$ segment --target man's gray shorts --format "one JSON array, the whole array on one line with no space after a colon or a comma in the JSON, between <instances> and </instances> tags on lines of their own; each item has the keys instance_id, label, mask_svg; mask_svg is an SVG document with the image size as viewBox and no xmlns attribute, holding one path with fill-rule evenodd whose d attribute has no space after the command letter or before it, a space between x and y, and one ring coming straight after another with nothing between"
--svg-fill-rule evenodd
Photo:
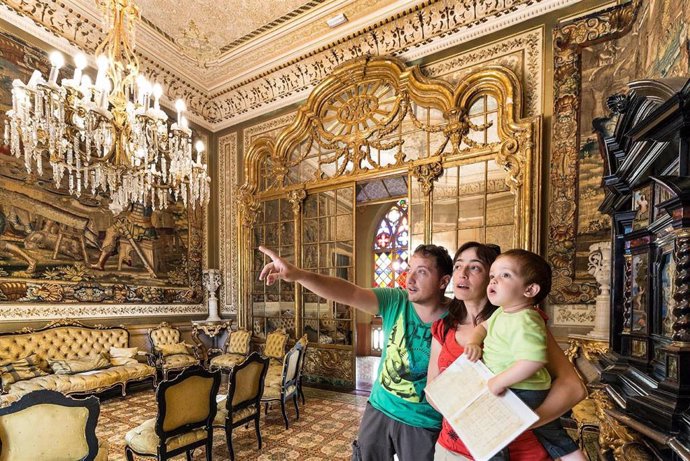
<instances>
[{"instance_id":1,"label":"man's gray shorts","mask_svg":"<svg viewBox=\"0 0 690 461\"><path fill-rule=\"evenodd\" d=\"M428 429L410 426L393 419L372 407L368 402L359 428L358 440L353 443L353 452L352 461L388 461L393 460L393 455L397 454L399 461L432 461L434 457L434 447L440 431L435 429Z\"/></svg>"}]
</instances>

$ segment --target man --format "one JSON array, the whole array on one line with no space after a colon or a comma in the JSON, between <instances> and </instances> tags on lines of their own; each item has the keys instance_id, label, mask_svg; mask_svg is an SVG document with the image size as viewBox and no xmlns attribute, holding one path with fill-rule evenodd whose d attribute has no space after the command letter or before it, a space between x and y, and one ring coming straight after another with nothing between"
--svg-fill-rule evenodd
<instances>
[{"instance_id":1,"label":"man","mask_svg":"<svg viewBox=\"0 0 690 461\"><path fill-rule=\"evenodd\" d=\"M413 461L432 460L442 418L427 402L424 393L431 343L431 323L445 315L448 300L443 294L451 278L453 265L447 250L435 245L421 245L415 249L410 261L406 291L395 288L365 289L338 278L317 274L297 268L270 250L263 247L258 248L272 260L263 269L259 278L270 285L279 280L298 283L320 296L356 308L372 315L380 315L383 320L385 341L377 380L374 385L360 427L357 443L353 444L353 460L372 461L390 461L396 453L400 461Z\"/></svg>"}]
</instances>

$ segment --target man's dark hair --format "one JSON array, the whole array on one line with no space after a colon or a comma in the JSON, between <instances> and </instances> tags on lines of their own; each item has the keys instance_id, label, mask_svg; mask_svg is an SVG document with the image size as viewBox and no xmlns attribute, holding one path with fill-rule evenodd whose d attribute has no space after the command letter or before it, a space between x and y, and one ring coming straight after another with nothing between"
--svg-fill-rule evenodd
<instances>
[{"instance_id":1,"label":"man's dark hair","mask_svg":"<svg viewBox=\"0 0 690 461\"><path fill-rule=\"evenodd\" d=\"M436 266L439 270L441 276L452 275L453 269L453 262L448 252L444 247L432 244L421 244L414 249L413 255L419 255L428 258L433 258Z\"/></svg>"}]
</instances>

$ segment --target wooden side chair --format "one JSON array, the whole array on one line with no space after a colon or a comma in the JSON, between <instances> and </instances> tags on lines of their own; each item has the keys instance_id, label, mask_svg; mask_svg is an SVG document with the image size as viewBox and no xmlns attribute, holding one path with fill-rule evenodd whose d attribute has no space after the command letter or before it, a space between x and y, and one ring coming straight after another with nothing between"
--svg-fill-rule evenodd
<instances>
[{"instance_id":1,"label":"wooden side chair","mask_svg":"<svg viewBox=\"0 0 690 461\"><path fill-rule=\"evenodd\" d=\"M184 370L173 379L161 381L156 391L158 410L156 417L148 420L125 434L125 453L127 460L134 461L134 455L142 457L151 457L160 460L166 460L185 452L188 460L192 460L192 450L205 445L206 461L212 460L213 422L217 410L216 397L220 384L220 372L211 373L196 365Z\"/></svg>"},{"instance_id":2,"label":"wooden side chair","mask_svg":"<svg viewBox=\"0 0 690 461\"><path fill-rule=\"evenodd\" d=\"M300 358L303 351L301 343L296 343L294 347L286 354L283 360L282 371L281 375L278 377L267 374L264 390L261 402L265 403L266 415L268 411L269 402L275 401L279 401L281 405L281 409L285 424L287 430L289 425L285 405L288 399L292 398L296 412L296 419L299 419L299 411L297 397L298 392L297 383L299 372L299 368Z\"/></svg>"},{"instance_id":3,"label":"wooden side chair","mask_svg":"<svg viewBox=\"0 0 690 461\"><path fill-rule=\"evenodd\" d=\"M39 390L27 394L6 407L0 408L0 439L1 451L0 458L4 461L47 460L57 459L106 461L108 457L107 443L100 447L96 435L96 426L100 411L100 402L94 395L84 399L76 399L66 396L59 392L50 390Z\"/></svg>"},{"instance_id":4,"label":"wooden side chair","mask_svg":"<svg viewBox=\"0 0 690 461\"><path fill-rule=\"evenodd\" d=\"M302 346L302 351L300 357L300 362L298 368L297 389L303 405L306 403L304 394L302 388L302 381L306 360L308 341L308 337L306 333L296 342Z\"/></svg>"},{"instance_id":5,"label":"wooden side chair","mask_svg":"<svg viewBox=\"0 0 690 461\"><path fill-rule=\"evenodd\" d=\"M262 443L260 428L261 398L263 394L266 374L268 369L269 359L261 356L256 351L241 363L231 369L229 379L229 388L227 396L222 396L218 401L219 408L214 421L214 427L224 427L226 434L226 438L230 459L234 461L234 451L232 441L232 430L237 427L254 422L259 449L261 449Z\"/></svg>"},{"instance_id":6,"label":"wooden side chair","mask_svg":"<svg viewBox=\"0 0 690 461\"><path fill-rule=\"evenodd\" d=\"M180 330L163 321L159 326L148 330L148 337L154 361L151 365L155 367L162 375L163 379L167 379L170 372L177 372L201 363L203 354L197 345L192 345L182 341Z\"/></svg>"},{"instance_id":7,"label":"wooden side chair","mask_svg":"<svg viewBox=\"0 0 690 461\"><path fill-rule=\"evenodd\" d=\"M250 352L250 348L251 332L246 330L237 330L230 333L224 345L223 349L210 349L208 354L221 353L212 357L209 362L209 368L212 370L220 370L226 372L230 372L234 366L246 359Z\"/></svg>"}]
</instances>

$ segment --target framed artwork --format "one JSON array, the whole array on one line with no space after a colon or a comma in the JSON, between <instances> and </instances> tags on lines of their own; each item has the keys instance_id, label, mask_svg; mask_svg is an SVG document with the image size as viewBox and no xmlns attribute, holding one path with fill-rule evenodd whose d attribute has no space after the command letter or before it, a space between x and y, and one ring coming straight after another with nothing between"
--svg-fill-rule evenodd
<instances>
[{"instance_id":1,"label":"framed artwork","mask_svg":"<svg viewBox=\"0 0 690 461\"><path fill-rule=\"evenodd\" d=\"M633 191L632 202L632 209L637 211L636 215L633 221L633 230L640 229L649 226L651 213L650 210L652 203L652 185L648 185L644 187Z\"/></svg>"},{"instance_id":2,"label":"framed artwork","mask_svg":"<svg viewBox=\"0 0 690 461\"><path fill-rule=\"evenodd\" d=\"M660 260L659 271L659 285L660 307L658 329L659 334L670 339L673 333L672 327L676 319L673 314L673 310L676 302L674 298L675 289L676 264L672 250L663 252Z\"/></svg>"},{"instance_id":3,"label":"framed artwork","mask_svg":"<svg viewBox=\"0 0 690 461\"><path fill-rule=\"evenodd\" d=\"M648 303L648 253L640 253L632 255L631 290L632 314L632 332L637 332L646 333L648 329L647 307Z\"/></svg>"}]
</instances>

